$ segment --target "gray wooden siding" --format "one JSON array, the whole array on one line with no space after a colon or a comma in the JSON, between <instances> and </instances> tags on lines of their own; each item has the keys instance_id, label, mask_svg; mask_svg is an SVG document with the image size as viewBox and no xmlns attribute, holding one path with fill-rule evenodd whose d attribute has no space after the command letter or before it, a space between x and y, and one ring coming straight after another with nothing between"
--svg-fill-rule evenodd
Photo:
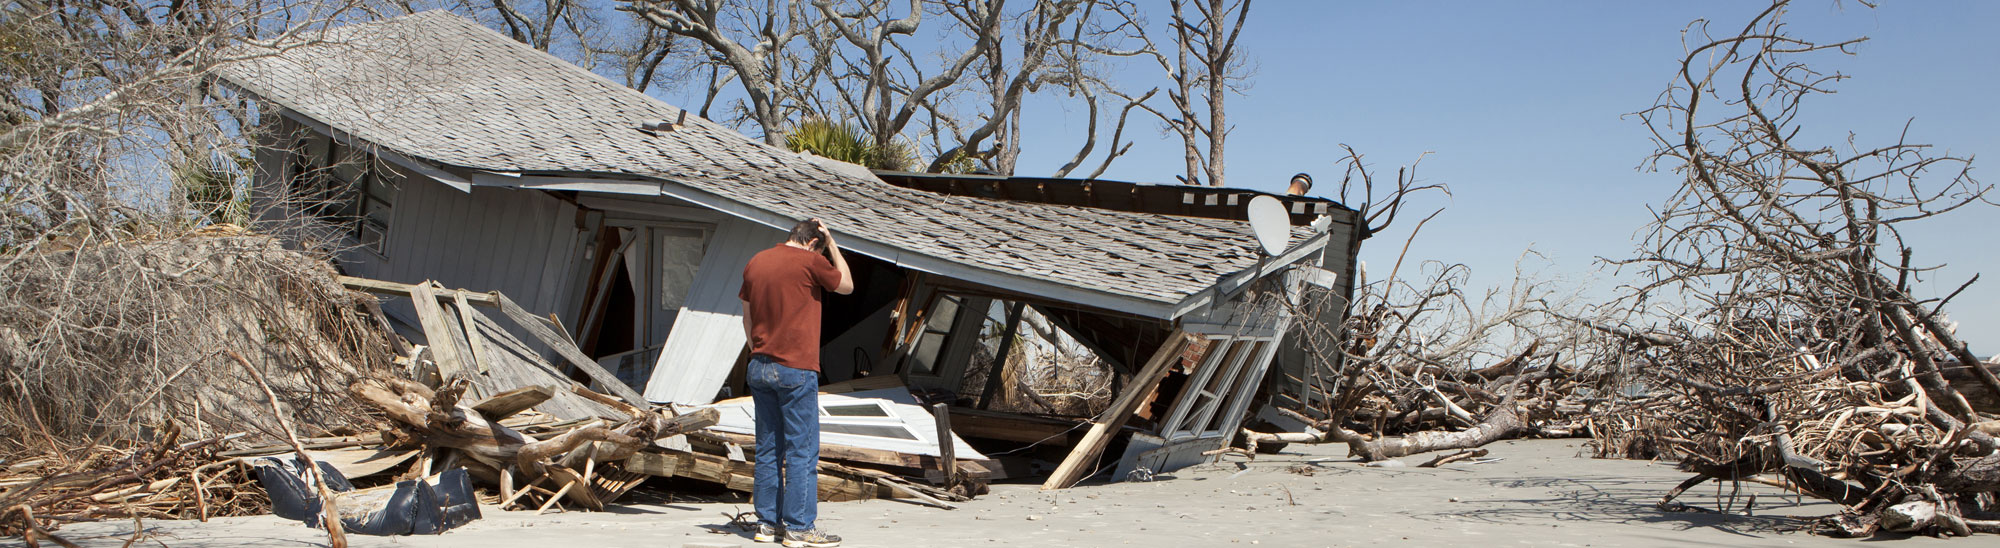
<instances>
[{"instance_id":1,"label":"gray wooden siding","mask_svg":"<svg viewBox=\"0 0 2000 548\"><path fill-rule=\"evenodd\" d=\"M406 174L397 178L398 191L385 254L379 255L364 249L349 249L341 257L352 275L406 283L434 280L450 288L503 292L532 313L571 313L563 291L573 270L562 267L578 260L574 206L538 191L475 186L469 194L423 176Z\"/></svg>"}]
</instances>

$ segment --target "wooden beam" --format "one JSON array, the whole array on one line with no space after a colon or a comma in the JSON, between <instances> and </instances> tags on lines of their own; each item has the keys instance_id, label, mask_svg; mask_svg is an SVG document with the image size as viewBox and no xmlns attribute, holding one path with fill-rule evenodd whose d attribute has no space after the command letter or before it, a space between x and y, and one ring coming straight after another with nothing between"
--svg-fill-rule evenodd
<instances>
[{"instance_id":1,"label":"wooden beam","mask_svg":"<svg viewBox=\"0 0 2000 548\"><path fill-rule=\"evenodd\" d=\"M478 372L484 373L489 370L489 360L481 340L478 327L472 316L474 312L469 304L464 292L453 292L454 306L461 319L461 327L466 336L471 358Z\"/></svg>"},{"instance_id":2,"label":"wooden beam","mask_svg":"<svg viewBox=\"0 0 2000 548\"><path fill-rule=\"evenodd\" d=\"M822 442L819 456L824 460L829 460L908 469L912 472L941 469L942 465L939 457L826 443ZM690 438L707 438L715 442L730 443L744 447L755 447L754 436L711 430L689 433ZM988 479L990 470L999 468L998 461L967 459L957 461L956 466L960 467L962 476L974 479Z\"/></svg>"},{"instance_id":3,"label":"wooden beam","mask_svg":"<svg viewBox=\"0 0 2000 548\"><path fill-rule=\"evenodd\" d=\"M954 407L954 433L962 438L976 438L998 440L1029 444L1053 442L1065 446L1070 445L1069 436L1078 429L1081 421L1054 419L1050 418L979 410L967 407Z\"/></svg>"},{"instance_id":4,"label":"wooden beam","mask_svg":"<svg viewBox=\"0 0 2000 548\"><path fill-rule=\"evenodd\" d=\"M1124 426L1147 394L1154 389L1185 346L1186 336L1176 329L1160 346L1145 366L1100 418L1042 486L1043 490L1068 488L1081 480L1095 463L1112 436Z\"/></svg>"},{"instance_id":5,"label":"wooden beam","mask_svg":"<svg viewBox=\"0 0 2000 548\"><path fill-rule=\"evenodd\" d=\"M940 402L933 405L934 421L936 425L941 467L945 478L946 487L955 486L959 481L960 477L956 462L954 437L951 433L949 403ZM1020 310L1017 305L1016 311Z\"/></svg>"},{"instance_id":6,"label":"wooden beam","mask_svg":"<svg viewBox=\"0 0 2000 548\"><path fill-rule=\"evenodd\" d=\"M1000 390L1010 355L1013 350L1015 336L1022 317L1022 312L1025 306L1025 302L1015 301L1012 305L1005 320L1006 322L994 360L989 367L988 376L976 406L981 409L989 409L994 394Z\"/></svg>"},{"instance_id":7,"label":"wooden beam","mask_svg":"<svg viewBox=\"0 0 2000 548\"><path fill-rule=\"evenodd\" d=\"M413 295L418 285L408 284L348 276L338 276L337 280L348 288L376 294L409 297ZM497 306L497 302L490 294L433 287L429 290L434 297L455 299L461 296L468 301L487 306Z\"/></svg>"},{"instance_id":8,"label":"wooden beam","mask_svg":"<svg viewBox=\"0 0 2000 548\"><path fill-rule=\"evenodd\" d=\"M655 476L688 478L720 484L729 489L748 493L754 488L754 463L733 461L725 457L700 453L675 451L666 453L641 452L619 463L624 470ZM818 498L823 501L843 501L882 498L897 491L846 475L826 473L830 465L834 471L846 471L844 467L822 463L818 479Z\"/></svg>"}]
</instances>

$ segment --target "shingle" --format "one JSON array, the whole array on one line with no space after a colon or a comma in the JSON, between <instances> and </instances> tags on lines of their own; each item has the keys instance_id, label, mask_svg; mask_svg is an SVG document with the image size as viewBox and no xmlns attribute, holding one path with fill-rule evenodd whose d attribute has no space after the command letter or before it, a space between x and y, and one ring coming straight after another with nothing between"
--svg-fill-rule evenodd
<instances>
[{"instance_id":1,"label":"shingle","mask_svg":"<svg viewBox=\"0 0 2000 548\"><path fill-rule=\"evenodd\" d=\"M790 217L838 219L837 228L853 237L995 273L1028 277L1160 303L1174 303L1255 262L1256 244L1247 223L940 195L886 184L871 176L850 175L748 137L715 122L689 115L683 128L649 135L637 129L644 122L676 119L682 110L511 40L476 23L440 10L332 30L327 44L297 48L224 67L220 76L249 92L369 142L405 155L451 166L490 171L628 174L674 182ZM1295 238L1310 234L1295 228Z\"/></svg>"}]
</instances>

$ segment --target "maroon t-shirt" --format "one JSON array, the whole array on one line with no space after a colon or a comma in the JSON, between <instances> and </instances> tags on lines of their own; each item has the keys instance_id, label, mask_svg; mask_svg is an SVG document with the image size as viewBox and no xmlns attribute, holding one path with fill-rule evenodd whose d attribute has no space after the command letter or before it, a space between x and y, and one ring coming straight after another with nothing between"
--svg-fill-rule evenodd
<instances>
[{"instance_id":1,"label":"maroon t-shirt","mask_svg":"<svg viewBox=\"0 0 2000 548\"><path fill-rule=\"evenodd\" d=\"M828 259L816 252L782 244L754 255L746 266L739 298L747 302L751 328L751 353L767 355L780 364L799 369L819 371L819 358L823 292L838 288L842 276Z\"/></svg>"}]
</instances>

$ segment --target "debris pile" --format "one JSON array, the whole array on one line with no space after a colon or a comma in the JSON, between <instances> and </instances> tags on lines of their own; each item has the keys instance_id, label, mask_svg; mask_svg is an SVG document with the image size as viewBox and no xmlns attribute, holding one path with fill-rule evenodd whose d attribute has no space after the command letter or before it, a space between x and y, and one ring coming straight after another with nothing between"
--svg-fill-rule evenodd
<instances>
[{"instance_id":1,"label":"debris pile","mask_svg":"<svg viewBox=\"0 0 2000 548\"><path fill-rule=\"evenodd\" d=\"M130 518L193 519L283 511L318 527L339 515L340 530L366 534L437 533L477 516L455 484L485 487L480 500L510 509L603 509L651 477L686 478L748 493L754 466L754 430L709 430L730 405L677 409L650 405L598 364L585 358L554 321L523 310L504 295L342 277L263 238L224 234L106 248L44 252L43 262L70 261L83 268L130 269L127 287L155 285L157 309L103 308L44 329L71 342L19 338L28 323L4 325L10 364L29 356L67 360L72 367L100 371L122 362L133 372L87 379L28 366L4 392L11 444L0 483L0 533L50 538L63 522ZM979 494L998 466L987 461L828 443L820 469L823 500L900 498L945 508ZM393 333L375 298L363 292L412 298L428 345L411 345ZM101 402L85 417L56 417L54 411L80 413L74 404L48 400L52 386ZM23 307L37 303L19 284L6 306ZM175 367L128 367L133 353ZM79 288L45 303L75 303L91 293ZM843 389L903 390L899 387L852 383ZM410 510L411 499L435 500L431 510ZM437 514L428 521L406 519L411 512ZM92 277L98 291L111 285L108 277ZM26 278L53 270L8 271ZM134 417L129 428L106 417ZM215 333L198 342L186 333ZM30 309L47 317L62 309ZM180 321L151 318L165 311ZM945 425L937 434L956 442Z\"/></svg>"}]
</instances>

